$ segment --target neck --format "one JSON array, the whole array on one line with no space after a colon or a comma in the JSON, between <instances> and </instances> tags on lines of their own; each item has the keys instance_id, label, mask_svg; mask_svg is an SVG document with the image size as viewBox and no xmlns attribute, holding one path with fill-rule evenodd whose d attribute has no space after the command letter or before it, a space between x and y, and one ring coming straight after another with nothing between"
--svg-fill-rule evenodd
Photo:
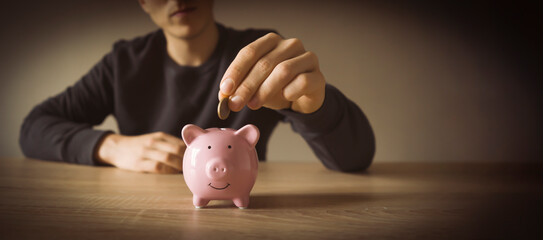
<instances>
[{"instance_id":1,"label":"neck","mask_svg":"<svg viewBox=\"0 0 543 240\"><path fill-rule=\"evenodd\" d=\"M167 42L167 51L170 57L178 64L182 66L199 66L205 62L211 55L215 49L219 39L219 33L216 24L213 22L204 28L202 32L190 38L181 38L165 33L165 35Z\"/></svg>"}]
</instances>

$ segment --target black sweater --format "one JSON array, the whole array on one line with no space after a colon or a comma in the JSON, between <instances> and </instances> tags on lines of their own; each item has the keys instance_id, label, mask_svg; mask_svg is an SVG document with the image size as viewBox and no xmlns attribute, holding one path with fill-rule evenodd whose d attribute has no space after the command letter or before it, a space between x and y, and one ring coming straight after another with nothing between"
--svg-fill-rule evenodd
<instances>
[{"instance_id":1,"label":"black sweater","mask_svg":"<svg viewBox=\"0 0 543 240\"><path fill-rule=\"evenodd\" d=\"M203 64L197 67L179 66L167 55L165 35L159 30L130 41L118 41L111 51L75 84L56 96L48 99L34 108L25 119L21 129L20 144L23 152L27 157L91 165L97 165L94 155L98 143L107 132L93 129L93 125L99 125L110 113L116 118L121 135L139 135L157 131L161 131L179 137L183 126L190 123L195 124L203 128L224 127L237 129L249 123L256 125L260 129L261 136L256 148L260 159L265 161L268 141L279 120L291 123L292 128L302 136L325 166L334 170L353 171L366 169L371 163L375 150L375 142L372 129L367 119L360 109L333 86L326 85L324 104L319 110L311 114L303 114L288 110L274 110L263 108L255 111L245 108L237 113L232 112L227 120L220 120L217 116L217 111L219 83L225 71L241 48L271 31L249 29L244 31L239 31L219 25L219 42L211 57Z\"/></svg>"}]
</instances>

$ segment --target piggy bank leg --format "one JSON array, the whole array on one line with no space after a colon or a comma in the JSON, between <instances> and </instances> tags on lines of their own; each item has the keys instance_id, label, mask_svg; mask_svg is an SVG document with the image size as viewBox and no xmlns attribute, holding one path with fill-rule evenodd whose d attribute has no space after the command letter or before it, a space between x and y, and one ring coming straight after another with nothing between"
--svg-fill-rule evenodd
<instances>
[{"instance_id":1,"label":"piggy bank leg","mask_svg":"<svg viewBox=\"0 0 543 240\"><path fill-rule=\"evenodd\" d=\"M199 208L204 207L208 204L210 200L208 199L199 198L197 195L193 195L193 203L195 207L195 208Z\"/></svg>"},{"instance_id":2,"label":"piggy bank leg","mask_svg":"<svg viewBox=\"0 0 543 240\"><path fill-rule=\"evenodd\" d=\"M248 207L249 203L249 196L245 196L241 197L233 199L233 203L239 208L242 209L246 209Z\"/></svg>"}]
</instances>

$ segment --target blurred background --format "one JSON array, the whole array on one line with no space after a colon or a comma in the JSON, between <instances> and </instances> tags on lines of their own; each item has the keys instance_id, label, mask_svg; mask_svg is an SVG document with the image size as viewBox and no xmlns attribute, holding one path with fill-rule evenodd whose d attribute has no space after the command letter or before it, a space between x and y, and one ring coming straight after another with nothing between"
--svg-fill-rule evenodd
<instances>
[{"instance_id":1,"label":"blurred background","mask_svg":"<svg viewBox=\"0 0 543 240\"><path fill-rule=\"evenodd\" d=\"M295 37L301 39L307 49L316 53L328 82L338 87L345 95L358 104L368 117L375 131L377 143L376 161L534 161L542 154L540 125L542 121L540 68L536 58L540 55L534 48L543 41L537 34L541 27L541 20L534 4L517 2L513 3L440 1L430 4L383 1L286 1L216 0L215 5L216 21L238 29L250 28L274 28L287 38ZM109 51L115 41L143 35L157 28L135 1L50 0L46 1L15 1L3 4L1 11L0 72L0 157L22 157L18 144L19 132L23 119L35 105L73 84ZM292 132L289 125L282 123L272 137L267 158L271 161L318 161L301 137ZM114 118L110 117L98 128L115 130L117 126Z\"/></svg>"}]
</instances>

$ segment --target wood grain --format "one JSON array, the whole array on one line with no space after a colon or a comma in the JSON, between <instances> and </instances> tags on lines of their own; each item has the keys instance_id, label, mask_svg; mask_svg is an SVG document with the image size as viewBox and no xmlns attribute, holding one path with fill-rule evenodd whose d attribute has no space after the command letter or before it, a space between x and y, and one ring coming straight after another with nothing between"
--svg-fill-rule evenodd
<instances>
[{"instance_id":1,"label":"wood grain","mask_svg":"<svg viewBox=\"0 0 543 240\"><path fill-rule=\"evenodd\" d=\"M543 202L541 164L489 163L376 163L366 173L341 173L327 170L319 163L261 163L258 178L252 193L249 209L239 210L229 201L212 201L208 208L196 210L192 205L191 194L184 182L182 175L164 175L133 173L109 167L90 167L28 159L5 158L0 161L0 239L277 239L359 239L363 238L400 239L516 238L531 237L539 233L541 206Z\"/></svg>"}]
</instances>

